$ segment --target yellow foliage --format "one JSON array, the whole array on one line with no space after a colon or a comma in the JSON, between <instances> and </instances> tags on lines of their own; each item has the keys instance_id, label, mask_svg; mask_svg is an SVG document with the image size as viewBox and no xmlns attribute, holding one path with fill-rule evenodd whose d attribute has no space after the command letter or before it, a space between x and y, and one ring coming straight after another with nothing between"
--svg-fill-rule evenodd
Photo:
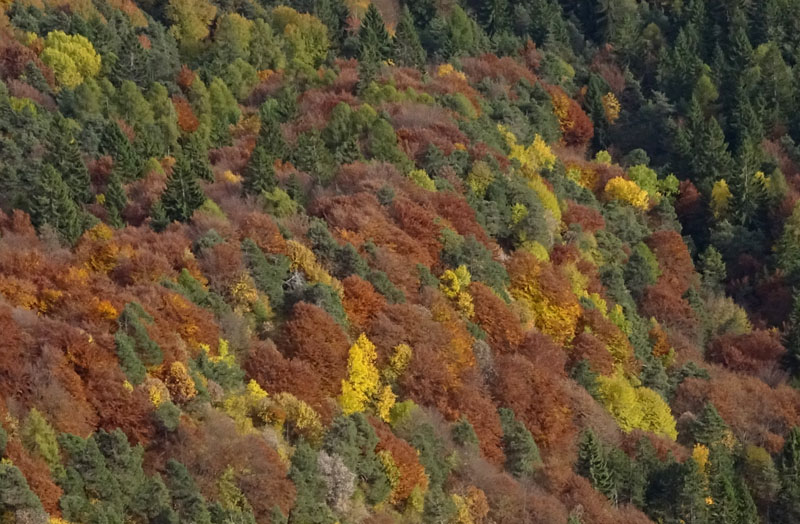
<instances>
[{"instance_id":1,"label":"yellow foliage","mask_svg":"<svg viewBox=\"0 0 800 524\"><path fill-rule=\"evenodd\" d=\"M274 396L275 403L286 413L286 421L291 423L297 433L307 439L312 445L318 443L321 439L323 432L323 427L319 414L310 406L290 393L284 392Z\"/></svg>"},{"instance_id":2,"label":"yellow foliage","mask_svg":"<svg viewBox=\"0 0 800 524\"><path fill-rule=\"evenodd\" d=\"M132 384L127 380L126 379L123 383L123 387L128 393L133 392L134 388Z\"/></svg>"},{"instance_id":3,"label":"yellow foliage","mask_svg":"<svg viewBox=\"0 0 800 524\"><path fill-rule=\"evenodd\" d=\"M399 502L396 491L401 479L401 473L394 460L391 454L392 453L385 449L379 451L377 455L382 464L385 473L388 479L391 490L389 499L391 503L395 504Z\"/></svg>"},{"instance_id":4,"label":"yellow foliage","mask_svg":"<svg viewBox=\"0 0 800 524\"><path fill-rule=\"evenodd\" d=\"M407 367L411 360L413 353L411 347L406 344L400 344L394 348L394 353L390 358L388 367L383 370L383 378L388 382L394 382L400 377Z\"/></svg>"},{"instance_id":5,"label":"yellow foliage","mask_svg":"<svg viewBox=\"0 0 800 524\"><path fill-rule=\"evenodd\" d=\"M544 245L536 241L527 240L520 244L519 249L529 252L535 256L538 260L542 262L546 262L550 260L548 252Z\"/></svg>"},{"instance_id":6,"label":"yellow foliage","mask_svg":"<svg viewBox=\"0 0 800 524\"><path fill-rule=\"evenodd\" d=\"M166 385L172 398L180 402L185 402L195 397L197 393L194 381L190 375L185 365L179 361L175 361L170 366L168 375L166 378Z\"/></svg>"},{"instance_id":7,"label":"yellow foliage","mask_svg":"<svg viewBox=\"0 0 800 524\"><path fill-rule=\"evenodd\" d=\"M465 265L461 265L455 270L446 270L440 278L440 289L449 299L453 301L458 309L468 317L472 317L474 313L474 305L471 296L466 289L469 285L471 281L471 276Z\"/></svg>"},{"instance_id":8,"label":"yellow foliage","mask_svg":"<svg viewBox=\"0 0 800 524\"><path fill-rule=\"evenodd\" d=\"M434 182L427 173L427 172L421 169L416 169L409 172L408 176L415 184L424 189L429 191L436 192L436 187Z\"/></svg>"},{"instance_id":9,"label":"yellow foliage","mask_svg":"<svg viewBox=\"0 0 800 524\"><path fill-rule=\"evenodd\" d=\"M464 73L456 70L451 63L446 63L440 65L437 70L437 76L442 78L447 77L453 75L457 78L463 81L466 81L466 77Z\"/></svg>"},{"instance_id":10,"label":"yellow foliage","mask_svg":"<svg viewBox=\"0 0 800 524\"><path fill-rule=\"evenodd\" d=\"M148 377L145 383L147 390L149 400L154 407L160 406L163 402L171 400L169 391L163 382L153 377Z\"/></svg>"},{"instance_id":11,"label":"yellow foliage","mask_svg":"<svg viewBox=\"0 0 800 524\"><path fill-rule=\"evenodd\" d=\"M318 262L313 252L304 245L291 239L286 242L287 246L287 254L291 261L291 268L294 270L302 270L312 283L320 283L328 285L334 289L341 298L343 295L343 288L340 282L329 274Z\"/></svg>"},{"instance_id":12,"label":"yellow foliage","mask_svg":"<svg viewBox=\"0 0 800 524\"><path fill-rule=\"evenodd\" d=\"M529 182L529 187L534 190L545 209L551 213L556 223L560 223L562 216L560 206L559 207L558 199L552 190L547 186L542 178L537 174L530 177Z\"/></svg>"},{"instance_id":13,"label":"yellow foliage","mask_svg":"<svg viewBox=\"0 0 800 524\"><path fill-rule=\"evenodd\" d=\"M471 170L467 177L466 181L469 188L479 197L484 197L486 190L494 180L494 175L489 165L483 161L476 161L473 165Z\"/></svg>"},{"instance_id":14,"label":"yellow foliage","mask_svg":"<svg viewBox=\"0 0 800 524\"><path fill-rule=\"evenodd\" d=\"M615 95L611 91L602 97L601 101L606 119L609 124L613 124L618 119L620 114L621 106Z\"/></svg>"},{"instance_id":15,"label":"yellow foliage","mask_svg":"<svg viewBox=\"0 0 800 524\"><path fill-rule=\"evenodd\" d=\"M521 302L529 313L535 326L544 333L549 335L558 343L565 344L573 339L581 309L576 299L560 306L546 294L541 284L540 277L543 267L538 263L527 276L515 280L510 290L512 297Z\"/></svg>"},{"instance_id":16,"label":"yellow foliage","mask_svg":"<svg viewBox=\"0 0 800 524\"><path fill-rule=\"evenodd\" d=\"M259 294L252 277L248 274L243 272L231 286L229 291L234 305L234 310L240 312L249 309L251 305L259 300Z\"/></svg>"},{"instance_id":17,"label":"yellow foliage","mask_svg":"<svg viewBox=\"0 0 800 524\"><path fill-rule=\"evenodd\" d=\"M666 402L654 391L645 387L634 387L630 380L624 376L621 370L617 369L613 376L597 376L598 389L605 407L624 431L628 432L634 429L640 429L668 437L675 441L677 437L675 421Z\"/></svg>"},{"instance_id":18,"label":"yellow foliage","mask_svg":"<svg viewBox=\"0 0 800 524\"><path fill-rule=\"evenodd\" d=\"M119 314L110 301L106 300L99 300L95 298L96 303L95 310L104 318L108 320L113 320L117 318Z\"/></svg>"},{"instance_id":19,"label":"yellow foliage","mask_svg":"<svg viewBox=\"0 0 800 524\"><path fill-rule=\"evenodd\" d=\"M375 364L377 356L375 347L363 332L349 350L348 367L348 379L342 381L342 393L339 400L345 415L364 411L373 397L378 393L380 376Z\"/></svg>"},{"instance_id":20,"label":"yellow foliage","mask_svg":"<svg viewBox=\"0 0 800 524\"><path fill-rule=\"evenodd\" d=\"M705 474L709 456L709 451L708 447L702 444L698 443L694 445L692 452L692 457L697 464L700 471Z\"/></svg>"},{"instance_id":21,"label":"yellow foliage","mask_svg":"<svg viewBox=\"0 0 800 524\"><path fill-rule=\"evenodd\" d=\"M101 57L95 50L91 42L85 37L81 35L68 35L61 30L50 32L45 39L45 47L40 56L43 62L52 68L59 84L69 88L73 88L81 84L88 77L94 77L99 73L101 66Z\"/></svg>"},{"instance_id":22,"label":"yellow foliage","mask_svg":"<svg viewBox=\"0 0 800 524\"><path fill-rule=\"evenodd\" d=\"M396 401L396 396L389 385L385 385L375 400L375 408L376 414L384 421L389 423L391 411Z\"/></svg>"},{"instance_id":23,"label":"yellow foliage","mask_svg":"<svg viewBox=\"0 0 800 524\"><path fill-rule=\"evenodd\" d=\"M710 206L714 216L717 220L724 218L728 213L730 202L733 196L726 181L722 179L715 182L715 183L712 189Z\"/></svg>"},{"instance_id":24,"label":"yellow foliage","mask_svg":"<svg viewBox=\"0 0 800 524\"><path fill-rule=\"evenodd\" d=\"M242 181L242 177L234 173L230 170L226 170L222 176L222 180L227 183L232 184L240 184Z\"/></svg>"},{"instance_id":25,"label":"yellow foliage","mask_svg":"<svg viewBox=\"0 0 800 524\"><path fill-rule=\"evenodd\" d=\"M254 425L261 426L270 422L270 404L268 400L268 395L260 386L260 385L252 379L248 384L243 392L237 394L233 394L226 398L223 404L223 408L228 415L236 422L237 428L241 433L245 433L249 432L253 429Z\"/></svg>"},{"instance_id":26,"label":"yellow foliage","mask_svg":"<svg viewBox=\"0 0 800 524\"><path fill-rule=\"evenodd\" d=\"M602 164L610 165L612 161L611 155L605 150L601 150L596 153L595 157L595 161Z\"/></svg>"},{"instance_id":27,"label":"yellow foliage","mask_svg":"<svg viewBox=\"0 0 800 524\"><path fill-rule=\"evenodd\" d=\"M625 202L638 209L644 210L648 209L650 202L647 192L642 189L634 182L618 176L608 181L605 188L605 192L608 197Z\"/></svg>"},{"instance_id":28,"label":"yellow foliage","mask_svg":"<svg viewBox=\"0 0 800 524\"><path fill-rule=\"evenodd\" d=\"M499 132L503 135L510 150L509 158L519 162L524 175L530 179L543 168L551 168L555 165L556 157L548 145L540 135L536 134L531 145L526 147L522 145L518 144L516 136L509 130L502 125L498 125Z\"/></svg>"}]
</instances>

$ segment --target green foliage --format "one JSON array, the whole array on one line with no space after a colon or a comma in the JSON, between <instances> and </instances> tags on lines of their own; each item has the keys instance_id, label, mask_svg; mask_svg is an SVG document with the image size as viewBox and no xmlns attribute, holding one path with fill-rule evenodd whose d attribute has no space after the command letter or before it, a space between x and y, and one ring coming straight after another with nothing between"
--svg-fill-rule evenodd
<instances>
[{"instance_id":1,"label":"green foliage","mask_svg":"<svg viewBox=\"0 0 800 524\"><path fill-rule=\"evenodd\" d=\"M451 433L454 443L463 447L477 449L479 444L479 440L473 426L464 416L454 423L451 429Z\"/></svg>"},{"instance_id":2,"label":"green foliage","mask_svg":"<svg viewBox=\"0 0 800 524\"><path fill-rule=\"evenodd\" d=\"M537 466L542 465L538 447L529 431L521 422L517 420L512 410L505 408L500 408L499 412L503 433L502 439L504 452L506 456L506 469L516 477L523 478L531 476Z\"/></svg>"},{"instance_id":3,"label":"green foliage","mask_svg":"<svg viewBox=\"0 0 800 524\"><path fill-rule=\"evenodd\" d=\"M348 416L341 416L334 420L332 425L325 437L322 448L329 454L339 456L350 470L355 473L360 480L368 503L374 505L386 499L392 489L382 463L375 450L378 440L374 430L363 413L354 413Z\"/></svg>"},{"instance_id":4,"label":"green foliage","mask_svg":"<svg viewBox=\"0 0 800 524\"><path fill-rule=\"evenodd\" d=\"M46 164L32 182L31 199L27 205L27 209L35 226L41 228L46 225L52 227L65 243L71 244L75 242L83 230L83 221L80 209L72 198L69 187L62 178L60 174L53 166Z\"/></svg>"},{"instance_id":5,"label":"green foliage","mask_svg":"<svg viewBox=\"0 0 800 524\"><path fill-rule=\"evenodd\" d=\"M295 504L289 516L289 521L298 523L321 524L333 523L335 519L331 511L324 502L328 488L318 470L317 459L317 454L305 441L301 441L296 447L291 459L291 465L288 475L296 487L297 493Z\"/></svg>"},{"instance_id":6,"label":"green foliage","mask_svg":"<svg viewBox=\"0 0 800 524\"><path fill-rule=\"evenodd\" d=\"M189 220L196 209L203 205L205 197L196 177L201 174L193 169L192 160L184 154L179 156L168 178L165 190L161 197L161 201L167 218L171 221L185 222Z\"/></svg>"},{"instance_id":7,"label":"green foliage","mask_svg":"<svg viewBox=\"0 0 800 524\"><path fill-rule=\"evenodd\" d=\"M587 429L581 434L578 455L578 460L576 467L578 473L590 480L594 487L613 501L617 498L616 488L613 476L606 459L606 452L603 445L595 434L591 429Z\"/></svg>"},{"instance_id":8,"label":"green foliage","mask_svg":"<svg viewBox=\"0 0 800 524\"><path fill-rule=\"evenodd\" d=\"M137 303L133 302L127 304L117 319L118 329L117 333L125 336L119 336L125 347L117 349L121 362L125 361L126 372L130 370L134 379L139 377L141 371L138 366L142 363L146 366L157 366L163 361L163 353L158 343L151 339L145 325L153 322L153 318ZM138 357L139 365L133 358Z\"/></svg>"}]
</instances>

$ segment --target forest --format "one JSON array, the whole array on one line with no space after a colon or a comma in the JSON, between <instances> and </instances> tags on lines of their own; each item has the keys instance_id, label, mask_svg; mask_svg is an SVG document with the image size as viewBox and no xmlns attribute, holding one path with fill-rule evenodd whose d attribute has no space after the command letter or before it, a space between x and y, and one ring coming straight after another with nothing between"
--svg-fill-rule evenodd
<instances>
[{"instance_id":1,"label":"forest","mask_svg":"<svg viewBox=\"0 0 800 524\"><path fill-rule=\"evenodd\" d=\"M787 524L800 522L800 23L800 0L0 0L0 524Z\"/></svg>"}]
</instances>

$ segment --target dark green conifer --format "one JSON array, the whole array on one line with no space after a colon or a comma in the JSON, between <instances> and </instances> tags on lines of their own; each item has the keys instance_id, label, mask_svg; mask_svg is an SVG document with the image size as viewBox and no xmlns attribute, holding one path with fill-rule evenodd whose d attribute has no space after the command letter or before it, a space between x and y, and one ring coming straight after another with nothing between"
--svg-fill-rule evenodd
<instances>
[{"instance_id":1,"label":"dark green conifer","mask_svg":"<svg viewBox=\"0 0 800 524\"><path fill-rule=\"evenodd\" d=\"M521 478L530 477L537 466L541 464L541 460L538 447L529 431L521 422L517 420L513 411L507 408L500 408L499 412L503 435L502 440L504 452L506 456L506 469L516 477Z\"/></svg>"},{"instance_id":2,"label":"dark green conifer","mask_svg":"<svg viewBox=\"0 0 800 524\"><path fill-rule=\"evenodd\" d=\"M165 212L170 221L178 221L185 222L189 220L196 209L200 207L205 201L205 196L196 178L196 174L192 170L192 161L182 154L178 158L167 181L166 189L161 197Z\"/></svg>"},{"instance_id":3,"label":"dark green conifer","mask_svg":"<svg viewBox=\"0 0 800 524\"><path fill-rule=\"evenodd\" d=\"M591 429L587 429L581 435L579 444L577 470L579 474L590 480L594 487L614 502L617 498L615 482L607 463L605 451L602 444L595 434Z\"/></svg>"},{"instance_id":4,"label":"dark green conifer","mask_svg":"<svg viewBox=\"0 0 800 524\"><path fill-rule=\"evenodd\" d=\"M420 69L424 67L427 58L425 50L422 46L420 38L414 25L414 19L407 5L405 5L396 29L394 41L394 56L397 63L402 66L412 67Z\"/></svg>"},{"instance_id":5,"label":"dark green conifer","mask_svg":"<svg viewBox=\"0 0 800 524\"><path fill-rule=\"evenodd\" d=\"M28 209L33 224L39 228L47 224L57 232L66 243L73 243L82 233L82 219L80 209L72 199L70 191L60 174L52 165L46 163L34 178L30 193L30 199Z\"/></svg>"}]
</instances>

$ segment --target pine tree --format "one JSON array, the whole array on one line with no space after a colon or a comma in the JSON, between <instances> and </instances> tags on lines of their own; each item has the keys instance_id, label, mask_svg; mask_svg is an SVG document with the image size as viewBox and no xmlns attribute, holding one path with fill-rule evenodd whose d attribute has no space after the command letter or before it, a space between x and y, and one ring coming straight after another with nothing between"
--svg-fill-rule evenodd
<instances>
[{"instance_id":1,"label":"pine tree","mask_svg":"<svg viewBox=\"0 0 800 524\"><path fill-rule=\"evenodd\" d=\"M518 478L529 477L541 462L538 448L530 432L521 422L517 420L512 410L507 408L501 408L499 412L503 435L502 439L504 452L506 456L506 469Z\"/></svg>"},{"instance_id":2,"label":"pine tree","mask_svg":"<svg viewBox=\"0 0 800 524\"><path fill-rule=\"evenodd\" d=\"M381 62L392 58L392 43L391 38L386 28L382 15L374 3L370 3L362 20L358 35L360 52L359 55L360 60L367 58Z\"/></svg>"},{"instance_id":3,"label":"pine tree","mask_svg":"<svg viewBox=\"0 0 800 524\"><path fill-rule=\"evenodd\" d=\"M579 474L590 480L593 486L611 500L615 502L617 498L615 482L607 463L605 452L602 444L595 434L591 429L587 429L582 433L579 444L577 469Z\"/></svg>"},{"instance_id":4,"label":"pine tree","mask_svg":"<svg viewBox=\"0 0 800 524\"><path fill-rule=\"evenodd\" d=\"M46 224L54 228L67 243L72 243L82 234L82 219L80 209L72 199L69 189L59 173L52 165L45 164L39 174L33 179L28 210L34 225L40 228Z\"/></svg>"},{"instance_id":5,"label":"pine tree","mask_svg":"<svg viewBox=\"0 0 800 524\"><path fill-rule=\"evenodd\" d=\"M92 197L90 176L83 160L79 144L72 130L69 125L68 120L62 117L58 117L54 121L48 137L51 147L50 151L46 158L47 162L54 166L61 174L62 178L69 188L71 196L76 203L89 203Z\"/></svg>"},{"instance_id":6,"label":"pine tree","mask_svg":"<svg viewBox=\"0 0 800 524\"><path fill-rule=\"evenodd\" d=\"M396 60L399 65L421 69L424 67L427 57L414 24L414 19L407 5L405 5L396 29L394 41L394 55Z\"/></svg>"},{"instance_id":7,"label":"pine tree","mask_svg":"<svg viewBox=\"0 0 800 524\"><path fill-rule=\"evenodd\" d=\"M182 522L192 522L198 524L211 524L210 515L204 498L184 465L171 458L166 464L166 483L172 499L173 506Z\"/></svg>"},{"instance_id":8,"label":"pine tree","mask_svg":"<svg viewBox=\"0 0 800 524\"><path fill-rule=\"evenodd\" d=\"M287 149L280 126L281 118L281 113L277 99L271 99L263 103L259 111L260 119L260 124L259 135L257 141L257 146L262 148L275 159L284 159L286 156Z\"/></svg>"},{"instance_id":9,"label":"pine tree","mask_svg":"<svg viewBox=\"0 0 800 524\"><path fill-rule=\"evenodd\" d=\"M778 458L777 464L781 486L777 501L778 507L774 513L778 517L775 522L787 523L800 521L800 428L794 427L786 438L783 449Z\"/></svg>"},{"instance_id":10,"label":"pine tree","mask_svg":"<svg viewBox=\"0 0 800 524\"><path fill-rule=\"evenodd\" d=\"M105 206L108 212L108 219L110 224L116 228L122 228L125 224L122 214L127 205L128 199L119 174L116 170L112 172L105 194Z\"/></svg>"},{"instance_id":11,"label":"pine tree","mask_svg":"<svg viewBox=\"0 0 800 524\"><path fill-rule=\"evenodd\" d=\"M728 427L712 403L709 402L705 404L702 412L693 423L691 430L694 440L699 443L710 447L723 439L728 431Z\"/></svg>"},{"instance_id":12,"label":"pine tree","mask_svg":"<svg viewBox=\"0 0 800 524\"><path fill-rule=\"evenodd\" d=\"M213 173L208 158L208 149L206 143L201 137L199 133L192 133L184 142L182 148L182 157L189 162L189 168L195 177L201 180L208 181L213 181Z\"/></svg>"},{"instance_id":13,"label":"pine tree","mask_svg":"<svg viewBox=\"0 0 800 524\"><path fill-rule=\"evenodd\" d=\"M161 199L166 215L170 221L178 221L185 222L189 220L196 209L200 207L205 201L205 196L191 168L191 160L182 154L178 158L167 181L166 187Z\"/></svg>"},{"instance_id":14,"label":"pine tree","mask_svg":"<svg viewBox=\"0 0 800 524\"><path fill-rule=\"evenodd\" d=\"M675 505L677 512L677 516L687 524L703 524L708 522L708 507L707 498L706 481L697 463L693 458L689 458L683 465L683 482L679 491L676 495Z\"/></svg>"}]
</instances>

